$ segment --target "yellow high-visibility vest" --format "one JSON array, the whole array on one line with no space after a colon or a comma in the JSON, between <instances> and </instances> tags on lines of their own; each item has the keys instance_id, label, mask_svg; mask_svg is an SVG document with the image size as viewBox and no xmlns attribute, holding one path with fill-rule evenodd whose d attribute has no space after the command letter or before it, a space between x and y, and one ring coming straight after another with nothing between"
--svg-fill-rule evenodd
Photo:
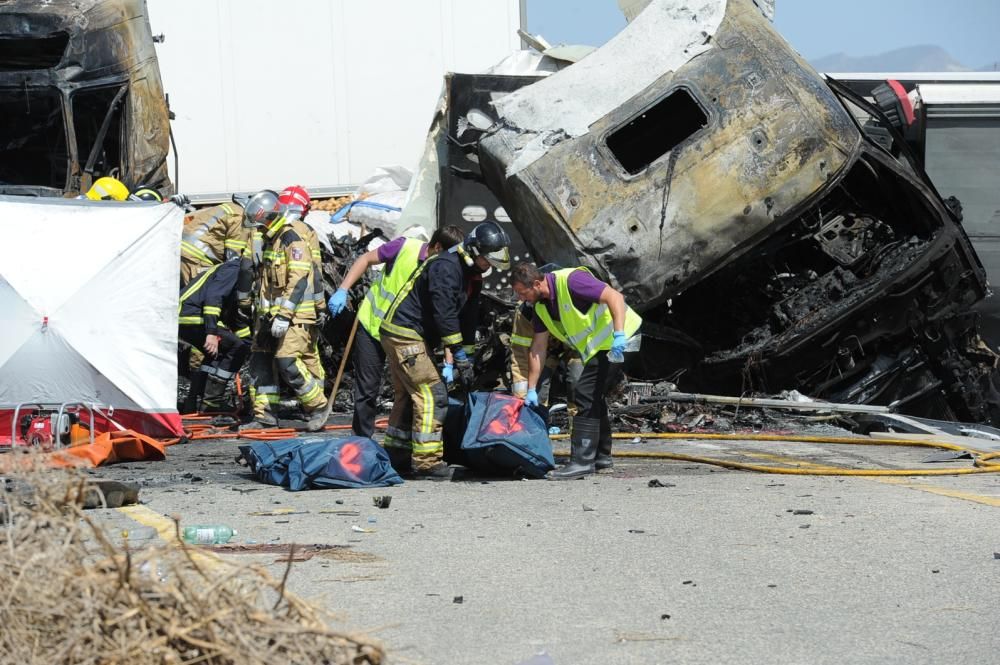
<instances>
[{"instance_id":1,"label":"yellow high-visibility vest","mask_svg":"<svg viewBox=\"0 0 1000 665\"><path fill-rule=\"evenodd\" d=\"M611 349L614 330L612 317L607 305L593 302L586 312L579 311L573 304L569 286L569 276L576 270L590 271L585 268L572 268L554 271L556 304L560 318L557 322L551 317L545 304L541 302L536 303L535 311L550 333L579 353L584 363L588 362L597 352ZM627 337L633 336L638 330L642 322L641 317L626 305L626 316L624 331Z\"/></svg>"},{"instance_id":2,"label":"yellow high-visibility vest","mask_svg":"<svg viewBox=\"0 0 1000 665\"><path fill-rule=\"evenodd\" d=\"M385 270L374 281L365 296L357 315L359 322L374 339L379 340L381 325L403 287L420 264L420 255L424 244L418 239L406 239L387 274Z\"/></svg>"}]
</instances>

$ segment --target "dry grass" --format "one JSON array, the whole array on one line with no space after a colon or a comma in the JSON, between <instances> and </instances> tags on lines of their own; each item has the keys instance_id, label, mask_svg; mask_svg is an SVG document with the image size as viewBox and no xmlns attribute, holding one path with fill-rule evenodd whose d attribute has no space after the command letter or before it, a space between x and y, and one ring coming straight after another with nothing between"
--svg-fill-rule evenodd
<instances>
[{"instance_id":1,"label":"dry grass","mask_svg":"<svg viewBox=\"0 0 1000 665\"><path fill-rule=\"evenodd\" d=\"M73 472L34 469L17 473L14 483L24 491L0 493L0 563L0 661L22 665L49 665L54 663L143 665L148 664L274 664L278 663L376 665L385 662L382 647L364 637L338 633L329 627L330 616L284 591L285 579L275 580L262 568L217 560L186 546L164 545L130 553L117 544L79 507L85 481Z\"/></svg>"}]
</instances>

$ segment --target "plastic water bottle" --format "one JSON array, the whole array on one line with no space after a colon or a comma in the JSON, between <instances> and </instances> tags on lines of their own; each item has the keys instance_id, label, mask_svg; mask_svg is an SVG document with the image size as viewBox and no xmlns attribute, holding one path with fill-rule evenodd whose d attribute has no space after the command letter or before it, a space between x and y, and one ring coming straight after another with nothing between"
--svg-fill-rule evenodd
<instances>
[{"instance_id":1,"label":"plastic water bottle","mask_svg":"<svg viewBox=\"0 0 1000 665\"><path fill-rule=\"evenodd\" d=\"M227 526L221 525L195 525L182 528L182 538L187 544L200 545L226 544L233 536L237 535L237 531Z\"/></svg>"}]
</instances>

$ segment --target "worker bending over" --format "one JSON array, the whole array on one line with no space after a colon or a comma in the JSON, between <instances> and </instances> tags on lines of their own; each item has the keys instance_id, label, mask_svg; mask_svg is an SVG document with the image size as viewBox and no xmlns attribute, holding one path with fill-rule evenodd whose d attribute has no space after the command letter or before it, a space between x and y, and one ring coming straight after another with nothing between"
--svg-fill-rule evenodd
<instances>
[{"instance_id":1,"label":"worker bending over","mask_svg":"<svg viewBox=\"0 0 1000 665\"><path fill-rule=\"evenodd\" d=\"M521 303L515 311L510 340L510 349L511 391L514 396L524 398L527 393L530 364L530 347L533 339L535 314L533 305L529 303ZM573 394L583 366L578 353L552 336L550 340L546 358L536 389L541 405L549 405L548 392L552 379L562 364L565 370L564 382L567 394L567 409L570 419L575 415L575 406L573 400ZM546 274L558 269L557 265L550 263L538 268L542 273Z\"/></svg>"},{"instance_id":2,"label":"worker bending over","mask_svg":"<svg viewBox=\"0 0 1000 665\"><path fill-rule=\"evenodd\" d=\"M577 383L574 398L577 411L571 426L571 458L569 463L549 474L550 479L560 480L581 477L612 466L611 448L612 439L606 394L612 374L609 362L609 351L620 363L629 338L638 332L642 320L626 303L621 293L594 277L586 268L562 269L544 275L534 264L520 263L512 268L510 280L517 297L522 301L533 304L536 316L529 358L530 366L525 404L537 406L539 401L536 388L546 359L550 334L579 352L584 368Z\"/></svg>"},{"instance_id":3,"label":"worker bending over","mask_svg":"<svg viewBox=\"0 0 1000 665\"><path fill-rule=\"evenodd\" d=\"M380 264L384 266L369 288L357 313L358 330L354 339L352 360L354 369L354 410L352 429L355 435L371 438L374 432L374 422L385 369L386 355L380 341L380 328L384 317L411 276L427 259L453 247L464 239L460 227L449 225L435 230L427 244L418 239L400 237L367 252L355 260L338 288L329 300L329 310L332 316L340 314L347 304L348 292L370 267Z\"/></svg>"},{"instance_id":4,"label":"worker bending over","mask_svg":"<svg viewBox=\"0 0 1000 665\"><path fill-rule=\"evenodd\" d=\"M247 249L251 230L243 226L243 207L234 201L200 210L185 216L181 244L181 284L187 284L199 273L223 262L234 258L247 260L242 266L247 272L252 269L248 256L244 256Z\"/></svg>"},{"instance_id":5,"label":"worker bending over","mask_svg":"<svg viewBox=\"0 0 1000 665\"><path fill-rule=\"evenodd\" d=\"M417 477L432 479L449 479L452 472L444 461L442 431L447 405L447 390L431 354L439 344L445 347L444 377L448 381L457 371L467 384L471 379L472 363L463 345L474 345L482 275L492 267L503 269L509 268L509 238L495 222L485 222L474 228L464 241L424 262L401 288L380 327L381 343L387 357L394 390L394 400L384 443L394 467L399 473L410 473L411 466Z\"/></svg>"},{"instance_id":6,"label":"worker bending over","mask_svg":"<svg viewBox=\"0 0 1000 665\"><path fill-rule=\"evenodd\" d=\"M246 226L260 231L264 242L256 311L257 319L251 354L251 371L253 382L255 420L247 424L246 428L274 427L278 423L273 410L280 398L279 377L296 395L307 418L306 430L315 431L322 429L328 416L324 385L325 376L318 356L315 295L315 266L309 241L311 231L296 215L286 216L287 208L278 201L280 195L270 190L264 190L252 196L243 212Z\"/></svg>"},{"instance_id":7,"label":"worker bending over","mask_svg":"<svg viewBox=\"0 0 1000 665\"><path fill-rule=\"evenodd\" d=\"M198 372L192 378L188 398L183 408L185 414L198 410L197 397L204 392L201 411L222 411L227 383L237 375L249 351L249 345L234 332L243 326L237 312L235 291L240 267L239 259L233 259L206 270L181 289L179 305L179 338L187 344L200 350L204 357Z\"/></svg>"}]
</instances>

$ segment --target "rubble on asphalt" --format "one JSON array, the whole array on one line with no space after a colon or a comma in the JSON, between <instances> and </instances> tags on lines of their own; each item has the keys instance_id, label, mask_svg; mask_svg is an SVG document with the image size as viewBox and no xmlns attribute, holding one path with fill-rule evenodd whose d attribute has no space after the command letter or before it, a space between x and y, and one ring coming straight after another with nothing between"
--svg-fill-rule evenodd
<instances>
[{"instance_id":1,"label":"rubble on asphalt","mask_svg":"<svg viewBox=\"0 0 1000 665\"><path fill-rule=\"evenodd\" d=\"M322 662L349 665L378 665L384 662L383 648L368 638L340 633L331 628L329 615L285 591L284 582L272 578L263 568L238 564L204 554L161 533L168 541L133 550L105 531L100 521L84 512L85 478L75 473L37 468L11 475L24 490L2 505L4 529L0 529L0 563L8 581L0 609L0 649L6 662L39 665L56 662L148 664L194 662L219 665Z\"/></svg>"}]
</instances>

